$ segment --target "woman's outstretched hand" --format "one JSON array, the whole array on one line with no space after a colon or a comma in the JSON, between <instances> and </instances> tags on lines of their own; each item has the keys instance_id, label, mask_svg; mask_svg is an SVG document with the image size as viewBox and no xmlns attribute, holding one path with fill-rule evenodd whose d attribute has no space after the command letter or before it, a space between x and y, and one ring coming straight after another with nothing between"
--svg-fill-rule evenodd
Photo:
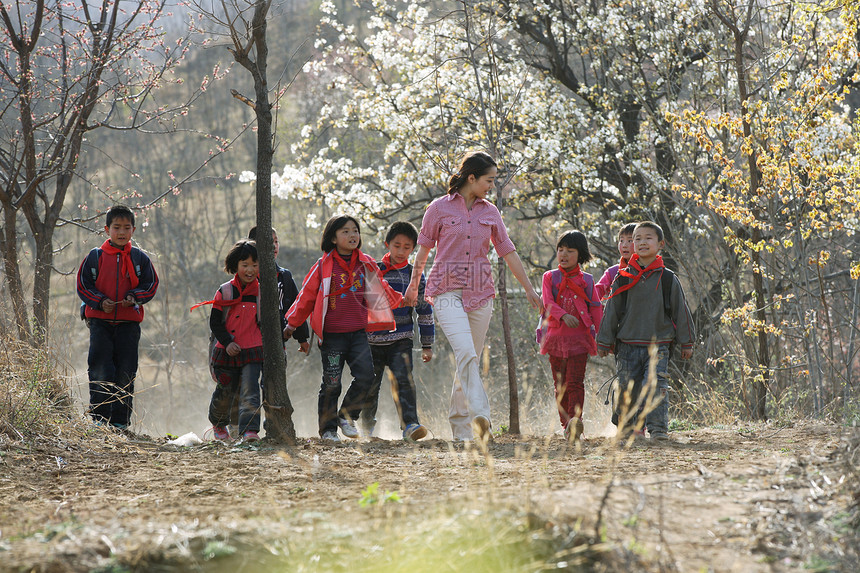
<instances>
[{"instance_id":1,"label":"woman's outstretched hand","mask_svg":"<svg viewBox=\"0 0 860 573\"><path fill-rule=\"evenodd\" d=\"M542 313L544 309L542 299L536 292L533 288L527 289L526 295L531 306L535 309L540 310Z\"/></svg>"},{"instance_id":2,"label":"woman's outstretched hand","mask_svg":"<svg viewBox=\"0 0 860 573\"><path fill-rule=\"evenodd\" d=\"M410 283L403 297L403 306L413 307L417 304L418 293L419 287L418 282L413 280Z\"/></svg>"}]
</instances>

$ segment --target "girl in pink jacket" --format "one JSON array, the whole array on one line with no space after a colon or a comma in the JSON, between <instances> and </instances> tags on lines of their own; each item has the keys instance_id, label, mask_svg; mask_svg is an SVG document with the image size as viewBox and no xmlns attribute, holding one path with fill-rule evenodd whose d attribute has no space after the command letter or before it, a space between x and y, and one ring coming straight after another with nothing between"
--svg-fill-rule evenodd
<instances>
[{"instance_id":1,"label":"girl in pink jacket","mask_svg":"<svg viewBox=\"0 0 860 573\"><path fill-rule=\"evenodd\" d=\"M553 375L556 401L566 440L577 440L583 433L582 413L584 402L584 377L588 356L596 354L596 334L599 329L602 316L602 308L595 290L593 276L580 270L580 265L587 263L591 258L586 236L578 231L568 231L561 236L557 244L558 268L547 272L543 275L542 298L545 308L543 327L545 331L541 338L541 354L547 354Z\"/></svg>"}]
</instances>

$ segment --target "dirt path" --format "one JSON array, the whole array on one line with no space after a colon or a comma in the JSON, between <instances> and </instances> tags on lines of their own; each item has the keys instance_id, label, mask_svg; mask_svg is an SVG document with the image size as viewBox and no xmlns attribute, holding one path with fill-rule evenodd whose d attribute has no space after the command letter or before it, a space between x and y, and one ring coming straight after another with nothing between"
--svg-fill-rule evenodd
<instances>
[{"instance_id":1,"label":"dirt path","mask_svg":"<svg viewBox=\"0 0 860 573\"><path fill-rule=\"evenodd\" d=\"M360 442L331 446L312 438L285 452L264 444L235 447L212 444L184 449L89 429L91 435L32 446L0 445L0 570L72 571L179 570L232 571L537 571L547 563L557 570L574 570L580 560L592 570L777 571L807 566L819 570L856 570L857 552L838 540L824 547L814 531L837 531L848 501L836 486L839 474L827 457L838 445L843 432L835 426L805 424L781 428L770 426L700 430L676 433L669 444L636 443L621 449L609 439L590 439L581 448L571 449L560 439L497 437L487 451L437 440L412 445L397 441ZM378 482L376 498L366 488Z\"/></svg>"}]
</instances>

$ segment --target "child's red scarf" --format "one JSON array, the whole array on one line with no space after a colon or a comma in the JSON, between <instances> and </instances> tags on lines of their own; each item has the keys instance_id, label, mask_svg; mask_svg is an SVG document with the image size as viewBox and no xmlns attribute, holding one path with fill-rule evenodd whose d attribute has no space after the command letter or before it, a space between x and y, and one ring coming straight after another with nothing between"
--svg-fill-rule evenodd
<instances>
[{"instance_id":1,"label":"child's red scarf","mask_svg":"<svg viewBox=\"0 0 860 573\"><path fill-rule=\"evenodd\" d=\"M259 281L257 278L243 287L237 273L230 282L240 292L236 298L228 300L211 300L198 303L192 306L190 312L201 306L211 304L215 308L220 310L226 307L237 305L241 303L244 296L259 296Z\"/></svg>"},{"instance_id":2,"label":"child's red scarf","mask_svg":"<svg viewBox=\"0 0 860 573\"><path fill-rule=\"evenodd\" d=\"M639 255L634 253L630 258L628 268L619 268L619 274L632 279L629 283L620 287L609 296L609 299L632 288L647 274L651 271L665 268L663 258L658 254L653 262L643 269L638 263ZM631 267L639 272L637 274L632 274L626 269Z\"/></svg>"},{"instance_id":3,"label":"child's red scarf","mask_svg":"<svg viewBox=\"0 0 860 573\"><path fill-rule=\"evenodd\" d=\"M106 240L101 248L103 252L109 255L115 255L119 254L121 257L121 267L128 275L132 288L136 288L139 284L139 280L135 271L133 262L130 255L132 246L130 240L121 250L110 243L110 240Z\"/></svg>"},{"instance_id":4,"label":"child's red scarf","mask_svg":"<svg viewBox=\"0 0 860 573\"><path fill-rule=\"evenodd\" d=\"M391 263L390 252L384 254L381 261L386 268L383 272L383 276L384 275L391 271L401 269L408 265L408 259L403 262L399 264L395 264Z\"/></svg>"},{"instance_id":5,"label":"child's red scarf","mask_svg":"<svg viewBox=\"0 0 860 573\"><path fill-rule=\"evenodd\" d=\"M577 277L584 285L584 279L582 279L582 272L578 264L572 269L568 272L559 265L558 269L561 273L562 277L561 283L558 291L559 295L566 289L570 290L574 295L583 298L586 302L590 302L589 298L582 285L574 281Z\"/></svg>"},{"instance_id":6,"label":"child's red scarf","mask_svg":"<svg viewBox=\"0 0 860 573\"><path fill-rule=\"evenodd\" d=\"M352 279L353 271L358 264L362 252L357 248L352 251L350 260L348 264L338 252L335 248L331 252L331 253L336 262L345 270L347 271L348 279L345 285L327 295L335 298L351 290L353 287Z\"/></svg>"}]
</instances>

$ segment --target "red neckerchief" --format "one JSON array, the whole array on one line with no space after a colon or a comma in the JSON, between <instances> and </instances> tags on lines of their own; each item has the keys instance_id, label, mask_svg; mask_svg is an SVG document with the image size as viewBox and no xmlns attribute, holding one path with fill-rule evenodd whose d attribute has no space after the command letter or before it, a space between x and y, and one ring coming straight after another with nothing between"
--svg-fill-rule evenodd
<instances>
[{"instance_id":1,"label":"red neckerchief","mask_svg":"<svg viewBox=\"0 0 860 573\"><path fill-rule=\"evenodd\" d=\"M666 268L661 256L658 254L653 262L643 269L638 263L639 255L635 253L630 257L628 268L632 268L638 271L638 274L632 274L625 268L619 268L619 274L632 279L628 284L622 286L610 295L609 299L620 293L629 290L634 286L647 274L654 270Z\"/></svg>"},{"instance_id":2,"label":"red neckerchief","mask_svg":"<svg viewBox=\"0 0 860 573\"><path fill-rule=\"evenodd\" d=\"M243 287L237 273L230 282L239 292L238 296L229 300L215 299L198 303L192 306L190 312L201 306L212 304L214 308L221 310L225 307L233 306L242 303L243 296L259 296L259 280L257 278Z\"/></svg>"},{"instance_id":3,"label":"red neckerchief","mask_svg":"<svg viewBox=\"0 0 860 573\"><path fill-rule=\"evenodd\" d=\"M347 275L348 277L345 285L328 295L330 297L336 297L352 289L353 285L352 278L353 272L359 261L361 253L359 249L356 249L352 252L350 260L348 264L337 251L335 248L331 252L333 257L342 268L347 271Z\"/></svg>"},{"instance_id":4,"label":"red neckerchief","mask_svg":"<svg viewBox=\"0 0 860 573\"><path fill-rule=\"evenodd\" d=\"M395 265L396 264L391 263L390 256L390 252L384 254L381 261L385 268L382 274L384 275L391 271L401 269L408 265L408 259L403 262L403 263Z\"/></svg>"},{"instance_id":5,"label":"red neckerchief","mask_svg":"<svg viewBox=\"0 0 860 573\"><path fill-rule=\"evenodd\" d=\"M574 295L583 298L586 302L590 302L587 294L582 286L573 279L578 278L584 282L582 278L582 272L578 264L572 269L568 272L560 266L558 268L562 275L562 279L559 290L559 297L565 289L570 290Z\"/></svg>"},{"instance_id":6,"label":"red neckerchief","mask_svg":"<svg viewBox=\"0 0 860 573\"><path fill-rule=\"evenodd\" d=\"M128 275L132 288L138 287L139 281L130 255L132 246L130 241L121 249L114 246L110 243L110 240L106 240L101 248L103 252L109 255L114 255L119 254L121 257L121 267Z\"/></svg>"},{"instance_id":7,"label":"red neckerchief","mask_svg":"<svg viewBox=\"0 0 860 573\"><path fill-rule=\"evenodd\" d=\"M627 267L629 263L629 259L625 257L621 257L619 263L619 269Z\"/></svg>"}]
</instances>

